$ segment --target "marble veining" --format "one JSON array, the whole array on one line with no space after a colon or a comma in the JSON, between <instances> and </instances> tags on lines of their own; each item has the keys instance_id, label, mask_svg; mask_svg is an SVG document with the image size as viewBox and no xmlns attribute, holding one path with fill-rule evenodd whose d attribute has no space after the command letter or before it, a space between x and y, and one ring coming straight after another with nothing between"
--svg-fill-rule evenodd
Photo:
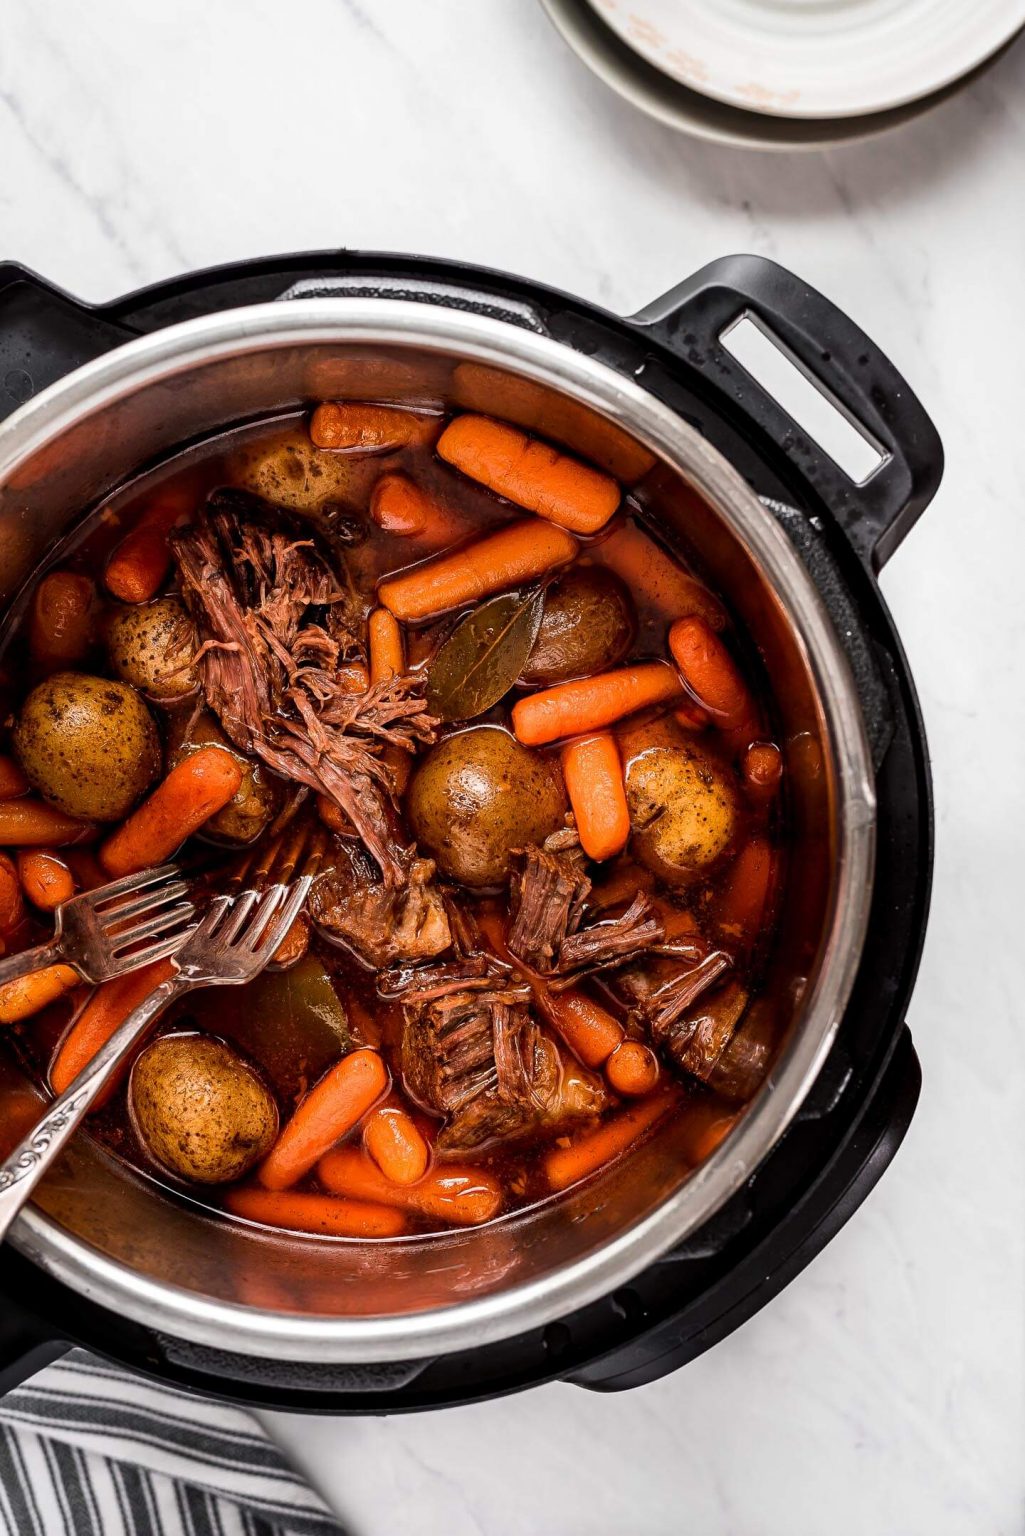
<instances>
[{"instance_id":1,"label":"marble veining","mask_svg":"<svg viewBox=\"0 0 1025 1536\"><path fill-rule=\"evenodd\" d=\"M748 249L780 259L831 295L880 341L925 400L945 439L949 464L942 492L883 576L920 687L936 774L938 845L933 920L910 1020L926 1077L922 1103L903 1151L867 1205L812 1266L753 1322L681 1374L617 1398L555 1385L476 1408L391 1420L272 1419L277 1430L359 1536L410 1530L421 1536L588 1536L608 1532L760 1536L1013 1536L1025 1525L1025 1032L1022 947L1025 493L1020 346L1025 318L1025 44L942 110L880 141L821 154L761 157L691 142L643 118L594 80L562 45L532 0L312 0L291 9L263 0L142 6L126 1L4 0L0 10L0 251L93 301L192 267L263 253L338 245L418 251L507 267L630 313L716 255Z\"/></svg>"}]
</instances>

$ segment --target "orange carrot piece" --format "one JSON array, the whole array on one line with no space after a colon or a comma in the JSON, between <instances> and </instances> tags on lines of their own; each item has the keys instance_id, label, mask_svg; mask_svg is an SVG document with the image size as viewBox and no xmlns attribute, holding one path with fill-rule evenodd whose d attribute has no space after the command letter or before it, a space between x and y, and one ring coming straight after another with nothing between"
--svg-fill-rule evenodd
<instances>
[{"instance_id":1,"label":"orange carrot piece","mask_svg":"<svg viewBox=\"0 0 1025 1536\"><path fill-rule=\"evenodd\" d=\"M19 762L11 756L3 755L0 759L0 801L16 798L28 792L29 785Z\"/></svg>"},{"instance_id":2,"label":"orange carrot piece","mask_svg":"<svg viewBox=\"0 0 1025 1536\"><path fill-rule=\"evenodd\" d=\"M238 791L244 775L243 765L231 754L219 746L201 747L181 760L158 787L127 819L101 847L98 859L111 878L121 877L161 863L193 833L230 801Z\"/></svg>"},{"instance_id":3,"label":"orange carrot piece","mask_svg":"<svg viewBox=\"0 0 1025 1536\"><path fill-rule=\"evenodd\" d=\"M95 589L92 580L84 574L57 569L44 577L35 591L29 618L29 647L32 658L38 667L51 671L75 666L87 656L94 638Z\"/></svg>"},{"instance_id":4,"label":"orange carrot piece","mask_svg":"<svg viewBox=\"0 0 1025 1536\"><path fill-rule=\"evenodd\" d=\"M562 749L561 760L565 782L584 852L595 861L607 860L622 851L630 835L630 820L625 791L623 769L616 740L611 734L603 733L570 743Z\"/></svg>"},{"instance_id":5,"label":"orange carrot piece","mask_svg":"<svg viewBox=\"0 0 1025 1536\"><path fill-rule=\"evenodd\" d=\"M711 1102L693 1101L679 1117L678 1126L685 1133L681 1150L691 1166L696 1166L705 1160L725 1138L740 1118L739 1112L725 1113L722 1106Z\"/></svg>"},{"instance_id":6,"label":"orange carrot piece","mask_svg":"<svg viewBox=\"0 0 1025 1536\"><path fill-rule=\"evenodd\" d=\"M331 831L341 835L351 834L353 830L350 820L337 804L325 794L317 794L316 803L318 815L323 824Z\"/></svg>"},{"instance_id":7,"label":"orange carrot piece","mask_svg":"<svg viewBox=\"0 0 1025 1536\"><path fill-rule=\"evenodd\" d=\"M715 914L720 927L730 935L750 939L756 935L762 922L768 900L774 872L774 858L772 848L766 838L758 836L752 839L741 849L728 873Z\"/></svg>"},{"instance_id":8,"label":"orange carrot piece","mask_svg":"<svg viewBox=\"0 0 1025 1536\"><path fill-rule=\"evenodd\" d=\"M275 952L272 963L278 968L289 968L303 958L308 950L311 937L310 924L305 915L300 913L295 919Z\"/></svg>"},{"instance_id":9,"label":"orange carrot piece","mask_svg":"<svg viewBox=\"0 0 1025 1536\"><path fill-rule=\"evenodd\" d=\"M686 701L675 708L673 712L677 724L684 730L692 732L699 732L708 728L711 722L711 718L707 711L690 701Z\"/></svg>"},{"instance_id":10,"label":"orange carrot piece","mask_svg":"<svg viewBox=\"0 0 1025 1536\"><path fill-rule=\"evenodd\" d=\"M592 557L614 570L633 589L644 593L645 600L668 622L692 615L701 616L714 630L721 630L726 624L727 615L722 603L707 587L690 575L635 522L628 521L592 550Z\"/></svg>"},{"instance_id":11,"label":"orange carrot piece","mask_svg":"<svg viewBox=\"0 0 1025 1536\"><path fill-rule=\"evenodd\" d=\"M361 693L366 692L370 685L370 671L362 661L355 660L343 663L337 669L337 676L340 684L345 692L354 693Z\"/></svg>"},{"instance_id":12,"label":"orange carrot piece","mask_svg":"<svg viewBox=\"0 0 1025 1536\"><path fill-rule=\"evenodd\" d=\"M72 873L76 888L83 891L91 891L108 882L108 876L99 864L93 850L84 848L67 848L65 852L66 861Z\"/></svg>"},{"instance_id":13,"label":"orange carrot piece","mask_svg":"<svg viewBox=\"0 0 1025 1536\"><path fill-rule=\"evenodd\" d=\"M367 1117L363 1132L363 1147L387 1179L397 1185L410 1185L419 1181L425 1174L429 1159L429 1147L408 1112L399 1105L383 1104Z\"/></svg>"},{"instance_id":14,"label":"orange carrot piece","mask_svg":"<svg viewBox=\"0 0 1025 1536\"><path fill-rule=\"evenodd\" d=\"M163 959L97 987L60 1043L50 1070L50 1082L55 1093L62 1093L102 1047L129 1015L155 988L175 974L171 959ZM112 1082L95 1101L97 1108L108 1100L116 1085Z\"/></svg>"},{"instance_id":15,"label":"orange carrot piece","mask_svg":"<svg viewBox=\"0 0 1025 1536\"><path fill-rule=\"evenodd\" d=\"M362 1048L349 1053L327 1072L301 1101L258 1170L258 1178L266 1189L285 1190L303 1177L335 1142L352 1128L387 1090L388 1074L381 1057L376 1051Z\"/></svg>"},{"instance_id":16,"label":"orange carrot piece","mask_svg":"<svg viewBox=\"0 0 1025 1536\"><path fill-rule=\"evenodd\" d=\"M435 549L453 545L472 531L472 521L456 509L448 507L402 472L390 471L380 476L373 489L370 504L371 517L384 532L416 540L420 545Z\"/></svg>"},{"instance_id":17,"label":"orange carrot piece","mask_svg":"<svg viewBox=\"0 0 1025 1536\"><path fill-rule=\"evenodd\" d=\"M43 911L50 912L74 895L75 887L74 877L68 864L52 849L41 848L21 851L17 856L17 870L24 894L33 905Z\"/></svg>"},{"instance_id":18,"label":"orange carrot piece","mask_svg":"<svg viewBox=\"0 0 1025 1536\"><path fill-rule=\"evenodd\" d=\"M81 982L79 974L67 965L57 964L0 985L0 1024L12 1024L40 1012Z\"/></svg>"},{"instance_id":19,"label":"orange carrot piece","mask_svg":"<svg viewBox=\"0 0 1025 1536\"><path fill-rule=\"evenodd\" d=\"M405 1186L392 1183L358 1147L336 1147L321 1158L317 1168L317 1175L323 1185L334 1193L396 1206L434 1220L442 1220L461 1225L477 1225L493 1218L501 1210L502 1188L490 1174L469 1165L442 1164L416 1184Z\"/></svg>"},{"instance_id":20,"label":"orange carrot piece","mask_svg":"<svg viewBox=\"0 0 1025 1536\"><path fill-rule=\"evenodd\" d=\"M370 681L372 685L399 675L405 671L404 639L398 621L388 609L379 607L372 611L368 619L368 644L370 663Z\"/></svg>"},{"instance_id":21,"label":"orange carrot piece","mask_svg":"<svg viewBox=\"0 0 1025 1536\"><path fill-rule=\"evenodd\" d=\"M358 402L328 402L318 406L313 413L309 426L310 438L316 448L367 453L388 452L405 445L429 442L433 437L442 419L436 414L415 413L399 407Z\"/></svg>"},{"instance_id":22,"label":"orange carrot piece","mask_svg":"<svg viewBox=\"0 0 1025 1536\"><path fill-rule=\"evenodd\" d=\"M264 1225L324 1235L369 1238L397 1237L405 1231L406 1223L401 1212L387 1206L321 1194L269 1190L250 1186L228 1189L224 1202L227 1210L238 1217Z\"/></svg>"},{"instance_id":23,"label":"orange carrot piece","mask_svg":"<svg viewBox=\"0 0 1025 1536\"><path fill-rule=\"evenodd\" d=\"M771 742L759 741L749 745L743 756L741 767L742 777L746 788L752 799L761 802L770 800L778 790L781 781L783 768L782 755L778 746Z\"/></svg>"},{"instance_id":24,"label":"orange carrot piece","mask_svg":"<svg viewBox=\"0 0 1025 1536\"><path fill-rule=\"evenodd\" d=\"M669 647L685 684L700 706L710 714L717 725L726 730L739 730L756 716L754 702L736 664L724 645L705 620L699 617L688 617L675 622L669 632Z\"/></svg>"},{"instance_id":25,"label":"orange carrot piece","mask_svg":"<svg viewBox=\"0 0 1025 1536\"><path fill-rule=\"evenodd\" d=\"M546 988L539 1000L544 1011L566 1044L584 1065L593 1069L600 1068L623 1041L624 1032L618 1021L600 1004L583 992L573 989L557 994L549 992Z\"/></svg>"},{"instance_id":26,"label":"orange carrot piece","mask_svg":"<svg viewBox=\"0 0 1025 1536\"><path fill-rule=\"evenodd\" d=\"M25 914L22 887L15 864L7 854L0 852L0 935L7 935L23 921Z\"/></svg>"},{"instance_id":27,"label":"orange carrot piece","mask_svg":"<svg viewBox=\"0 0 1025 1536\"><path fill-rule=\"evenodd\" d=\"M610 1087L618 1094L629 1097L639 1097L649 1093L657 1086L660 1075L660 1067L658 1059L650 1048L641 1041L625 1040L611 1055L605 1065L605 1075Z\"/></svg>"},{"instance_id":28,"label":"orange carrot piece","mask_svg":"<svg viewBox=\"0 0 1025 1536\"><path fill-rule=\"evenodd\" d=\"M105 585L110 593L120 601L137 604L149 601L157 594L167 577L172 562L167 536L187 509L180 496L158 493L154 503L144 511L133 528L112 552L104 576Z\"/></svg>"},{"instance_id":29,"label":"orange carrot piece","mask_svg":"<svg viewBox=\"0 0 1025 1536\"><path fill-rule=\"evenodd\" d=\"M578 549L577 541L562 529L534 518L511 523L453 552L440 555L401 573L385 578L378 587L378 601L404 623L428 619L467 603L518 586L574 559Z\"/></svg>"},{"instance_id":30,"label":"orange carrot piece","mask_svg":"<svg viewBox=\"0 0 1025 1536\"><path fill-rule=\"evenodd\" d=\"M567 737L598 731L639 710L665 702L681 692L680 684L672 668L665 661L639 664L557 685L520 699L512 708L512 721L515 734L522 743L531 746L543 745Z\"/></svg>"},{"instance_id":31,"label":"orange carrot piece","mask_svg":"<svg viewBox=\"0 0 1025 1536\"><path fill-rule=\"evenodd\" d=\"M17 847L47 845L59 846L82 841L94 835L96 830L92 824L78 820L41 801L26 799L0 801L0 844Z\"/></svg>"},{"instance_id":32,"label":"orange carrot piece","mask_svg":"<svg viewBox=\"0 0 1025 1536\"><path fill-rule=\"evenodd\" d=\"M623 493L614 478L507 424L483 415L457 416L442 433L437 446L438 455L471 478L518 505L577 534L589 535L598 532L617 511Z\"/></svg>"},{"instance_id":33,"label":"orange carrot piece","mask_svg":"<svg viewBox=\"0 0 1025 1536\"><path fill-rule=\"evenodd\" d=\"M577 1138L567 1147L554 1147L545 1154L544 1165L549 1185L555 1191L563 1190L622 1154L662 1117L672 1101L671 1093L660 1093L622 1110L597 1128Z\"/></svg>"}]
</instances>

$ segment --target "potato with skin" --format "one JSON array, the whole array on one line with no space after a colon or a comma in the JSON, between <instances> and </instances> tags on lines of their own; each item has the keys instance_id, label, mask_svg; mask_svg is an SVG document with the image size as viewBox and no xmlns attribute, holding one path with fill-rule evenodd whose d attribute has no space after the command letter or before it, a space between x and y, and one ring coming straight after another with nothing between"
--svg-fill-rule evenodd
<instances>
[{"instance_id":1,"label":"potato with skin","mask_svg":"<svg viewBox=\"0 0 1025 1536\"><path fill-rule=\"evenodd\" d=\"M89 821L112 822L123 819L158 778L163 761L156 725L139 693L126 683L63 670L37 685L24 701L13 731L14 745L26 776L46 801L71 815Z\"/></svg>"},{"instance_id":2,"label":"potato with skin","mask_svg":"<svg viewBox=\"0 0 1025 1536\"><path fill-rule=\"evenodd\" d=\"M407 793L406 806L409 823L421 850L430 854L443 875L472 888L496 888L509 878L513 851L543 840L563 824L566 808L564 787L546 758L520 745L508 732L496 726L479 726L447 737L427 754L415 771Z\"/></svg>"},{"instance_id":3,"label":"potato with skin","mask_svg":"<svg viewBox=\"0 0 1025 1536\"><path fill-rule=\"evenodd\" d=\"M685 885L701 877L730 846L737 824L737 802L735 789L726 773L712 758L690 746L659 746L651 746L629 761L626 772L626 791L632 829L631 850L638 861L671 886Z\"/></svg>"},{"instance_id":4,"label":"potato with skin","mask_svg":"<svg viewBox=\"0 0 1025 1536\"><path fill-rule=\"evenodd\" d=\"M610 570L597 566L575 565L547 588L541 622L520 680L526 685L545 687L612 668L626 656L636 631L636 616L627 586Z\"/></svg>"},{"instance_id":5,"label":"potato with skin","mask_svg":"<svg viewBox=\"0 0 1025 1536\"><path fill-rule=\"evenodd\" d=\"M327 503L340 503L353 507L366 504L372 484L380 473L380 460L370 456L354 456L316 448L310 440L305 428L293 427L269 442L265 439L240 447L236 462L235 483L275 504L300 513L312 514L321 511Z\"/></svg>"},{"instance_id":6,"label":"potato with skin","mask_svg":"<svg viewBox=\"0 0 1025 1536\"><path fill-rule=\"evenodd\" d=\"M196 1034L170 1034L153 1041L138 1058L131 1073L128 1097L133 1126L144 1149L159 1166L181 1180L208 1185L226 1183L240 1178L264 1156L278 1135L278 1110L270 1091L254 1069L220 1039Z\"/></svg>"},{"instance_id":7,"label":"potato with skin","mask_svg":"<svg viewBox=\"0 0 1025 1536\"><path fill-rule=\"evenodd\" d=\"M244 776L238 791L231 801L204 824L201 835L244 847L260 836L276 812L280 803L280 791L264 766L241 753L229 742L212 713L205 710L193 719L187 708L172 720L169 731L168 768L174 767L187 755L201 747L213 744L221 746L244 768Z\"/></svg>"},{"instance_id":8,"label":"potato with skin","mask_svg":"<svg viewBox=\"0 0 1025 1536\"><path fill-rule=\"evenodd\" d=\"M156 703L171 703L193 694L199 686L191 665L198 645L194 622L178 598L168 595L145 604L119 606L108 619L105 628L105 641L112 668L121 679L139 689Z\"/></svg>"}]
</instances>

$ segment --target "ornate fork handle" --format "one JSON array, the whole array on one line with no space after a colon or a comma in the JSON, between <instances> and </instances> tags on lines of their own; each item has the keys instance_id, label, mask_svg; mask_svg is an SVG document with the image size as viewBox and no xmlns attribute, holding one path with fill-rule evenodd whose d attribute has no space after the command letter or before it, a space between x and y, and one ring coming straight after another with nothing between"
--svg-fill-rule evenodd
<instances>
[{"instance_id":1,"label":"ornate fork handle","mask_svg":"<svg viewBox=\"0 0 1025 1536\"><path fill-rule=\"evenodd\" d=\"M172 1000L194 984L187 978L176 974L162 983L129 1015L91 1061L56 1100L43 1120L37 1123L0 1165L0 1242L5 1237L12 1223L39 1181L59 1156L91 1106L138 1038Z\"/></svg>"}]
</instances>

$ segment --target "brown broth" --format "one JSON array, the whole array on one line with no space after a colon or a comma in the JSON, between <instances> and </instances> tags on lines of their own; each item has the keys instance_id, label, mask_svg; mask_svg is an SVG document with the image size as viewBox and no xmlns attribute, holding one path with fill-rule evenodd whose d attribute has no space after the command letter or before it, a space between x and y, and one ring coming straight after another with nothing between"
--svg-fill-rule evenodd
<instances>
[{"instance_id":1,"label":"brown broth","mask_svg":"<svg viewBox=\"0 0 1025 1536\"><path fill-rule=\"evenodd\" d=\"M423 542L381 531L368 516L370 494L379 474L399 468L454 509L468 538L524 514L441 464L429 448L365 456L311 451L304 422L293 418L244 427L205 442L128 484L93 512L35 574L29 593L45 570L58 566L91 574L102 594L102 574L110 553L159 489L201 500L217 486L243 486L312 516L329 535L358 536L341 546L352 579L370 611L376 581L435 552ZM258 1066L276 1095L283 1122L343 1045L318 1027L303 1035L292 1012L268 1020L247 1004L248 988L192 996L164 1016L155 1033L207 1030L229 1041ZM346 1014L351 1043L380 1047L398 1092L402 1090L398 1060L402 1007L377 996L374 974L342 948L314 935L311 954L322 963ZM506 1212L553 1197L544 1176L544 1152L590 1129L587 1124L565 1123L453 1158L486 1169L503 1185ZM49 1063L73 1013L78 994L11 1028L16 1048L38 1078L45 1081ZM147 1155L129 1120L122 1086L111 1105L94 1116L90 1128L112 1151L152 1178L181 1189ZM27 652L24 600L13 608L2 641L3 667L14 703L39 679ZM663 1079L675 1081L676 1114L693 1114L696 1128L737 1113L739 1105L693 1079L682 1078L663 1066ZM754 833L767 833L777 851L786 844L782 797L758 805L738 795L742 809L733 843L737 848ZM665 657L666 620L647 593L633 589L638 621L630 661ZM711 923L730 864L727 858L675 900L655 886L656 895L691 911L699 928ZM772 740L772 703L749 660L754 653L742 636L726 631L759 703L758 739ZM754 995L772 939L771 919L736 963L733 975ZM422 667L459 616L457 612L409 634L410 666ZM713 728L690 736L730 776L736 772L731 749ZM8 945L20 948L45 934L45 922L31 917ZM498 706L475 723L507 724L516 689ZM590 987L622 1020L625 1016L603 977ZM584 544L582 558L600 563L606 531ZM190 1185L188 1196L218 1208L220 1191ZM485 914L502 910L498 897L469 895L467 900ZM315 460L327 466L309 505L311 477L302 468ZM432 1231L432 1223L410 1216L410 1232ZM105 661L98 651L87 666L101 671ZM432 1119L417 1105L418 1122L428 1129ZM207 864L228 855L206 848ZM611 863L629 868L628 852ZM299 1188L317 1190L313 1175ZM639 515L627 502L625 516ZM671 557L686 571L680 554Z\"/></svg>"}]
</instances>

